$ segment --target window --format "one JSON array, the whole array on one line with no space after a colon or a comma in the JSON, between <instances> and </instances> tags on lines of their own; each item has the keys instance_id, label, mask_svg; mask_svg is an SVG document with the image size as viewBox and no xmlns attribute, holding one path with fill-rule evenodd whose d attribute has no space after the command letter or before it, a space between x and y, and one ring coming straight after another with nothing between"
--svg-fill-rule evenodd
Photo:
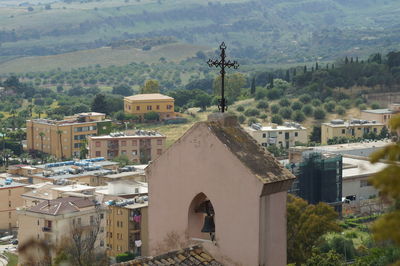
<instances>
[{"instance_id":1,"label":"window","mask_svg":"<svg viewBox=\"0 0 400 266\"><path fill-rule=\"evenodd\" d=\"M8 195L11 196L11 189L8 190ZM32 174L30 173L29 172L28 170L28 173L29 174Z\"/></svg>"},{"instance_id":2,"label":"window","mask_svg":"<svg viewBox=\"0 0 400 266\"><path fill-rule=\"evenodd\" d=\"M152 110L152 106L150 104L148 107L147 105L147 110Z\"/></svg>"},{"instance_id":3,"label":"window","mask_svg":"<svg viewBox=\"0 0 400 266\"><path fill-rule=\"evenodd\" d=\"M298 137L298 132L295 132L294 136L295 134L295 137Z\"/></svg>"},{"instance_id":4,"label":"window","mask_svg":"<svg viewBox=\"0 0 400 266\"><path fill-rule=\"evenodd\" d=\"M90 216L90 225L93 225L94 223L94 217L92 216Z\"/></svg>"},{"instance_id":5,"label":"window","mask_svg":"<svg viewBox=\"0 0 400 266\"><path fill-rule=\"evenodd\" d=\"M137 146L137 140L132 140L132 146Z\"/></svg>"},{"instance_id":6,"label":"window","mask_svg":"<svg viewBox=\"0 0 400 266\"><path fill-rule=\"evenodd\" d=\"M121 141L121 146L126 146L126 141L124 140L125 141Z\"/></svg>"},{"instance_id":7,"label":"window","mask_svg":"<svg viewBox=\"0 0 400 266\"><path fill-rule=\"evenodd\" d=\"M162 145L162 139L158 139L157 141L157 145Z\"/></svg>"},{"instance_id":8,"label":"window","mask_svg":"<svg viewBox=\"0 0 400 266\"><path fill-rule=\"evenodd\" d=\"M104 241L102 239L100 242L100 247L103 247L104 245Z\"/></svg>"},{"instance_id":9,"label":"window","mask_svg":"<svg viewBox=\"0 0 400 266\"><path fill-rule=\"evenodd\" d=\"M173 106L171 105L167 105L167 109L170 110L171 110Z\"/></svg>"},{"instance_id":10,"label":"window","mask_svg":"<svg viewBox=\"0 0 400 266\"><path fill-rule=\"evenodd\" d=\"M9 205L10 208L11 206L11 202L10 200L8 205Z\"/></svg>"},{"instance_id":11,"label":"window","mask_svg":"<svg viewBox=\"0 0 400 266\"><path fill-rule=\"evenodd\" d=\"M121 153L122 155L126 155L126 150L122 150Z\"/></svg>"},{"instance_id":12,"label":"window","mask_svg":"<svg viewBox=\"0 0 400 266\"><path fill-rule=\"evenodd\" d=\"M376 133L377 133L377 128L373 128L373 132Z\"/></svg>"},{"instance_id":13,"label":"window","mask_svg":"<svg viewBox=\"0 0 400 266\"><path fill-rule=\"evenodd\" d=\"M139 111L140 110L140 106L136 106L136 110Z\"/></svg>"},{"instance_id":14,"label":"window","mask_svg":"<svg viewBox=\"0 0 400 266\"><path fill-rule=\"evenodd\" d=\"M96 151L95 154L96 157L100 157L101 155L101 151Z\"/></svg>"},{"instance_id":15,"label":"window","mask_svg":"<svg viewBox=\"0 0 400 266\"><path fill-rule=\"evenodd\" d=\"M9 219L11 219L11 212L8 213Z\"/></svg>"},{"instance_id":16,"label":"window","mask_svg":"<svg viewBox=\"0 0 400 266\"><path fill-rule=\"evenodd\" d=\"M133 150L132 153L132 155L136 156L137 154L137 150Z\"/></svg>"},{"instance_id":17,"label":"window","mask_svg":"<svg viewBox=\"0 0 400 266\"><path fill-rule=\"evenodd\" d=\"M162 153L162 149L157 149L157 155L161 155Z\"/></svg>"},{"instance_id":18,"label":"window","mask_svg":"<svg viewBox=\"0 0 400 266\"><path fill-rule=\"evenodd\" d=\"M267 136L266 132L265 134L264 132L262 135L263 138L266 138Z\"/></svg>"},{"instance_id":19,"label":"window","mask_svg":"<svg viewBox=\"0 0 400 266\"><path fill-rule=\"evenodd\" d=\"M104 219L104 214L102 212L100 215L100 219Z\"/></svg>"},{"instance_id":20,"label":"window","mask_svg":"<svg viewBox=\"0 0 400 266\"><path fill-rule=\"evenodd\" d=\"M342 134L345 134L345 129L342 129Z\"/></svg>"},{"instance_id":21,"label":"window","mask_svg":"<svg viewBox=\"0 0 400 266\"><path fill-rule=\"evenodd\" d=\"M278 132L278 134L282 134L282 132Z\"/></svg>"},{"instance_id":22,"label":"window","mask_svg":"<svg viewBox=\"0 0 400 266\"><path fill-rule=\"evenodd\" d=\"M156 105L156 109L159 110L160 108L160 106L158 105Z\"/></svg>"},{"instance_id":23,"label":"window","mask_svg":"<svg viewBox=\"0 0 400 266\"><path fill-rule=\"evenodd\" d=\"M131 110L131 106L128 106L128 109Z\"/></svg>"},{"instance_id":24,"label":"window","mask_svg":"<svg viewBox=\"0 0 400 266\"><path fill-rule=\"evenodd\" d=\"M74 148L80 148L82 145L82 143L74 143Z\"/></svg>"},{"instance_id":25,"label":"window","mask_svg":"<svg viewBox=\"0 0 400 266\"><path fill-rule=\"evenodd\" d=\"M139 188L135 188L135 193L138 194L139 192Z\"/></svg>"},{"instance_id":26,"label":"window","mask_svg":"<svg viewBox=\"0 0 400 266\"><path fill-rule=\"evenodd\" d=\"M96 147L101 147L101 142L100 141L96 141L95 144Z\"/></svg>"},{"instance_id":27,"label":"window","mask_svg":"<svg viewBox=\"0 0 400 266\"><path fill-rule=\"evenodd\" d=\"M77 218L77 224L80 225L81 225L81 218Z\"/></svg>"}]
</instances>

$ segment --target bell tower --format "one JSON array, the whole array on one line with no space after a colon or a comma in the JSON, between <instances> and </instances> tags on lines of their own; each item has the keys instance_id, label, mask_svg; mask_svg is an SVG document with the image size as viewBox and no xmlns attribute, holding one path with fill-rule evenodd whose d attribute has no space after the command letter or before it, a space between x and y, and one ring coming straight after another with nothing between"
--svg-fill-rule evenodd
<instances>
[{"instance_id":1,"label":"bell tower","mask_svg":"<svg viewBox=\"0 0 400 266\"><path fill-rule=\"evenodd\" d=\"M225 113L215 113L205 122L199 122L190 129L162 155L148 166L147 171L149 186L149 244L150 254L154 255L186 247L192 244L200 244L216 259L226 265L269 265L273 266L286 265L286 203L287 191L295 177L239 126L235 117Z\"/></svg>"}]
</instances>

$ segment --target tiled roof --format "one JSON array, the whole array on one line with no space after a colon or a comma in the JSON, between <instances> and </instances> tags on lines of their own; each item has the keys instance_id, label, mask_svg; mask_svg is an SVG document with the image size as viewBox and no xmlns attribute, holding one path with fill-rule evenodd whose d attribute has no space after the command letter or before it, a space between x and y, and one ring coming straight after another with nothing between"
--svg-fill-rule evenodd
<instances>
[{"instance_id":1,"label":"tiled roof","mask_svg":"<svg viewBox=\"0 0 400 266\"><path fill-rule=\"evenodd\" d=\"M93 201L86 198L72 197L66 197L64 198L60 198L52 200L46 200L32 207L27 209L27 211L32 212L50 215L54 215L54 216L63 214L68 213L77 212L81 210L79 209L96 205Z\"/></svg>"},{"instance_id":2,"label":"tiled roof","mask_svg":"<svg viewBox=\"0 0 400 266\"><path fill-rule=\"evenodd\" d=\"M295 176L287 169L282 166L271 153L266 150L238 124L231 126L223 126L219 123L214 121L209 121L200 123L206 123L206 124L214 135L223 143L224 143L235 156L256 176L264 183L271 183L295 179Z\"/></svg>"},{"instance_id":3,"label":"tiled roof","mask_svg":"<svg viewBox=\"0 0 400 266\"><path fill-rule=\"evenodd\" d=\"M120 263L113 265L118 266L149 266L172 265L180 265L184 266L189 265L199 265L220 266L224 265L218 262L200 246L196 246L188 248L182 250L170 252L165 254L154 257L139 258L134 260Z\"/></svg>"},{"instance_id":4,"label":"tiled roof","mask_svg":"<svg viewBox=\"0 0 400 266\"><path fill-rule=\"evenodd\" d=\"M153 93L149 94L139 94L131 96L124 97L126 98L124 99L131 100L141 101L158 100L174 100L174 98L158 93Z\"/></svg>"}]
</instances>

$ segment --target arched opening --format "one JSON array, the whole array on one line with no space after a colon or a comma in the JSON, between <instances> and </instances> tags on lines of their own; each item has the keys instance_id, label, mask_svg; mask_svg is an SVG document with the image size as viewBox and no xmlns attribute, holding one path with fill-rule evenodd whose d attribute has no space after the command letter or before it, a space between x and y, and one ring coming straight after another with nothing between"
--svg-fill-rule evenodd
<instances>
[{"instance_id":1,"label":"arched opening","mask_svg":"<svg viewBox=\"0 0 400 266\"><path fill-rule=\"evenodd\" d=\"M188 235L190 239L211 240L212 242L215 238L215 213L214 208L209 198L203 193L198 193L193 199L189 207L188 214Z\"/></svg>"}]
</instances>

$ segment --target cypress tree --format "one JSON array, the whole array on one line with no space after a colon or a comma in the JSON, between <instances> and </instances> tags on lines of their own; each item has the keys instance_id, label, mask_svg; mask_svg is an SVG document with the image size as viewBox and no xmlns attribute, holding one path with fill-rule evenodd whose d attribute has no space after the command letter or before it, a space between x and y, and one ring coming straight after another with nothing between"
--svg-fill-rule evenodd
<instances>
[{"instance_id":1,"label":"cypress tree","mask_svg":"<svg viewBox=\"0 0 400 266\"><path fill-rule=\"evenodd\" d=\"M254 76L251 83L251 86L250 91L251 95L254 95L255 91L256 91L255 78Z\"/></svg>"},{"instance_id":2,"label":"cypress tree","mask_svg":"<svg viewBox=\"0 0 400 266\"><path fill-rule=\"evenodd\" d=\"M273 74L270 74L270 88L273 88L274 86L274 79Z\"/></svg>"},{"instance_id":3,"label":"cypress tree","mask_svg":"<svg viewBox=\"0 0 400 266\"><path fill-rule=\"evenodd\" d=\"M312 65L311 72L314 72L314 67Z\"/></svg>"},{"instance_id":4,"label":"cypress tree","mask_svg":"<svg viewBox=\"0 0 400 266\"><path fill-rule=\"evenodd\" d=\"M307 66L305 64L304 69L304 73L308 72L307 71Z\"/></svg>"},{"instance_id":5,"label":"cypress tree","mask_svg":"<svg viewBox=\"0 0 400 266\"><path fill-rule=\"evenodd\" d=\"M285 81L286 80L288 82L290 82L290 73L288 68L286 71Z\"/></svg>"},{"instance_id":6,"label":"cypress tree","mask_svg":"<svg viewBox=\"0 0 400 266\"><path fill-rule=\"evenodd\" d=\"M295 67L293 70L293 76L296 76L297 75L297 71Z\"/></svg>"},{"instance_id":7,"label":"cypress tree","mask_svg":"<svg viewBox=\"0 0 400 266\"><path fill-rule=\"evenodd\" d=\"M353 57L351 57L350 62L352 65L353 61Z\"/></svg>"},{"instance_id":8,"label":"cypress tree","mask_svg":"<svg viewBox=\"0 0 400 266\"><path fill-rule=\"evenodd\" d=\"M348 64L349 62L347 55L345 58L345 64Z\"/></svg>"},{"instance_id":9,"label":"cypress tree","mask_svg":"<svg viewBox=\"0 0 400 266\"><path fill-rule=\"evenodd\" d=\"M316 72L319 68L318 62L316 62L315 67Z\"/></svg>"}]
</instances>

